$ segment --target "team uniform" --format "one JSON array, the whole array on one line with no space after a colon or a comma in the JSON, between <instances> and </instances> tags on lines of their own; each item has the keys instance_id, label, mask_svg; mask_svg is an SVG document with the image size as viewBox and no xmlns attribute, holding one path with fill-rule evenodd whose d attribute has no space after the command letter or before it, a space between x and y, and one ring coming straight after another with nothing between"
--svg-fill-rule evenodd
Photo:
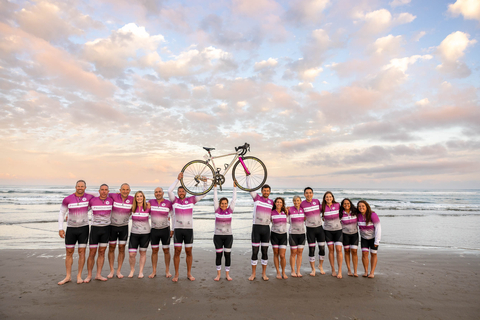
<instances>
[{"instance_id":1,"label":"team uniform","mask_svg":"<svg viewBox=\"0 0 480 320\"><path fill-rule=\"evenodd\" d=\"M133 196L128 195L127 199L123 200L121 194L114 193L110 193L109 196L114 200L111 217L111 222L109 242L110 245L116 245L118 238L118 244L122 245L126 244L128 236L128 226L129 220L131 213L131 209L133 202Z\"/></svg>"},{"instance_id":2,"label":"team uniform","mask_svg":"<svg viewBox=\"0 0 480 320\"><path fill-rule=\"evenodd\" d=\"M254 202L253 215L253 223L251 236L253 249L252 252L251 265L257 265L258 261L258 253L260 244L262 253L261 264L266 266L268 263L268 249L270 238L270 227L271 213L273 205L273 201L272 200L259 195L255 192L249 192Z\"/></svg>"},{"instance_id":3,"label":"team uniform","mask_svg":"<svg viewBox=\"0 0 480 320\"><path fill-rule=\"evenodd\" d=\"M215 228L213 240L215 246L216 254L216 269L221 271L221 264L222 252L224 252L225 258L225 271L230 271L231 261L231 250L233 242L232 225L231 227L232 219L232 215L235 207L236 199L236 187L233 188L233 194L231 202L226 210L221 210L218 200L217 192L217 188L215 185L214 190L214 198L215 220Z\"/></svg>"},{"instance_id":4,"label":"team uniform","mask_svg":"<svg viewBox=\"0 0 480 320\"><path fill-rule=\"evenodd\" d=\"M288 221L290 225L289 232L289 244L291 249L303 249L305 242L305 217L303 209L300 207L298 210L293 206L289 208Z\"/></svg>"},{"instance_id":5,"label":"team uniform","mask_svg":"<svg viewBox=\"0 0 480 320\"><path fill-rule=\"evenodd\" d=\"M276 209L271 211L272 228L271 229L271 242L273 248L286 249L287 245L287 217L284 211L279 213Z\"/></svg>"},{"instance_id":6,"label":"team uniform","mask_svg":"<svg viewBox=\"0 0 480 320\"><path fill-rule=\"evenodd\" d=\"M309 247L309 261L314 263L315 259L315 246L317 243L319 250L319 259L324 261L325 255L325 234L322 226L321 211L321 202L317 199L312 199L311 203L306 200L302 201L301 208L303 209L306 220L305 219L306 229L306 234L307 240Z\"/></svg>"},{"instance_id":7,"label":"team uniform","mask_svg":"<svg viewBox=\"0 0 480 320\"><path fill-rule=\"evenodd\" d=\"M67 229L65 236L65 244L66 248L74 248L78 241L78 248L85 248L87 245L89 234L89 220L88 216L89 206L89 202L94 196L89 194L85 194L78 198L75 193L64 198L61 205L58 222L59 224L59 230L63 230L63 222L67 213L68 215Z\"/></svg>"},{"instance_id":8,"label":"team uniform","mask_svg":"<svg viewBox=\"0 0 480 320\"><path fill-rule=\"evenodd\" d=\"M132 227L130 235L129 246L129 252L137 252L139 246L141 251L146 251L148 247L150 239L150 232L151 228L149 222L150 208L144 209L143 206L138 206L133 214L132 212Z\"/></svg>"},{"instance_id":9,"label":"team uniform","mask_svg":"<svg viewBox=\"0 0 480 320\"><path fill-rule=\"evenodd\" d=\"M372 212L371 217L371 222L367 223L364 216L362 214L358 214L357 219L358 217L358 225L360 233L361 239L361 243L362 251L369 251L376 254L378 249L378 247L381 237L381 226L380 221L378 215L374 212Z\"/></svg>"},{"instance_id":10,"label":"team uniform","mask_svg":"<svg viewBox=\"0 0 480 320\"><path fill-rule=\"evenodd\" d=\"M340 204L338 203L332 203L331 206L326 205L324 209L324 227L325 237L327 245L331 245L340 246L343 244L342 231L342 227L339 216Z\"/></svg>"},{"instance_id":11,"label":"team uniform","mask_svg":"<svg viewBox=\"0 0 480 320\"><path fill-rule=\"evenodd\" d=\"M185 243L185 248L193 246L193 208L196 203L205 197L205 195L199 196L192 196L187 198L181 199L175 196L173 192L179 181L178 179L169 187L168 192L169 198L172 204L173 217L174 239L174 247L182 247L182 243Z\"/></svg>"},{"instance_id":12,"label":"team uniform","mask_svg":"<svg viewBox=\"0 0 480 320\"><path fill-rule=\"evenodd\" d=\"M156 199L150 199L149 202L151 206L150 210L151 224L151 228L150 239L152 248L159 248L160 240L162 243L162 248L169 248L170 242L170 219L172 215L172 203L168 200L164 199L164 200L160 202Z\"/></svg>"},{"instance_id":13,"label":"team uniform","mask_svg":"<svg viewBox=\"0 0 480 320\"><path fill-rule=\"evenodd\" d=\"M357 216L350 213L343 212L343 215L341 219L343 238L343 243L344 249L352 249L356 250L358 247L359 238L358 235Z\"/></svg>"},{"instance_id":14,"label":"team uniform","mask_svg":"<svg viewBox=\"0 0 480 320\"><path fill-rule=\"evenodd\" d=\"M112 210L113 206L113 200L110 196L103 200L98 197L94 197L89 201L89 205L92 211L92 219L90 235L89 244L89 248L105 247L108 245L110 233L111 215Z\"/></svg>"}]
</instances>

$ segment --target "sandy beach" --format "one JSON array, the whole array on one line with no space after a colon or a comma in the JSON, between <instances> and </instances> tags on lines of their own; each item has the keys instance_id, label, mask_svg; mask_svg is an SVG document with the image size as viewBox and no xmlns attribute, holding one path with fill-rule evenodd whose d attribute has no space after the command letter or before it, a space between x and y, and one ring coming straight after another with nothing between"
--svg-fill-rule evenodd
<instances>
[{"instance_id":1,"label":"sandy beach","mask_svg":"<svg viewBox=\"0 0 480 320\"><path fill-rule=\"evenodd\" d=\"M260 280L260 273L254 282L247 281L250 270L249 246L235 247L231 274L234 280L229 282L223 278L218 282L212 281L215 274L213 249L204 244L194 248L194 261L193 274L197 280L193 282L187 280L183 254L181 264L180 281L176 284L163 276L164 268L160 254L159 275L154 279L112 279L106 282L94 281L88 284L69 283L60 287L56 283L64 277L64 250L0 250L0 319L77 319L111 317L118 319L150 319L162 317L180 319L246 319L255 317L266 319L478 319L480 315L480 276L480 253L476 251L460 251L433 249L415 249L384 246L379 253L379 261L375 279L347 277L345 268L343 279L336 279L328 274L330 268L326 260L326 275L308 276L308 258L305 252L302 270L304 278L276 279L271 255L267 274L271 280L267 282ZM146 276L151 272L149 250L146 268ZM122 269L125 276L129 268L127 260ZM73 269L76 275L77 262L75 258ZM103 275L108 273L105 265ZM360 265L359 273L364 270Z\"/></svg>"}]
</instances>

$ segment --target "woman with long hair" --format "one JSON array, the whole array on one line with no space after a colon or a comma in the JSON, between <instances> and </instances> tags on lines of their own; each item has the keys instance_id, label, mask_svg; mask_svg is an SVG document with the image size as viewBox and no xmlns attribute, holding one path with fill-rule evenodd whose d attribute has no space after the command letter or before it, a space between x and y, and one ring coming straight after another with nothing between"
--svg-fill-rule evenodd
<instances>
[{"instance_id":1,"label":"woman with long hair","mask_svg":"<svg viewBox=\"0 0 480 320\"><path fill-rule=\"evenodd\" d=\"M357 216L357 210L352 203L350 199L346 198L342 200L340 208L339 215L342 224L343 242L345 260L348 272L348 276L358 277L357 271L358 263L358 258L357 251L359 239L358 235ZM351 252L354 272L352 273L351 269L350 258L350 254Z\"/></svg>"},{"instance_id":2,"label":"woman with long hair","mask_svg":"<svg viewBox=\"0 0 480 320\"><path fill-rule=\"evenodd\" d=\"M224 197L218 201L217 190L217 185L214 186L214 197L215 221L215 228L213 240L216 252L216 263L217 275L214 279L215 281L219 281L221 276L221 268L222 252L225 257L225 268L226 278L229 282L233 279L229 275L231 263L231 250L233 242L233 237L231 225L232 221L232 214L234 210L236 201L236 183L234 182L233 194L230 206L228 203L228 199Z\"/></svg>"},{"instance_id":3,"label":"woman with long hair","mask_svg":"<svg viewBox=\"0 0 480 320\"><path fill-rule=\"evenodd\" d=\"M285 256L287 245L287 217L286 213L285 202L283 198L277 197L274 202L271 215L272 228L271 229L271 241L273 249L274 255L274 263L276 268L277 274L277 279L286 279L288 278L285 272L286 264L286 260ZM282 272L280 273L279 265L281 264Z\"/></svg>"},{"instance_id":4,"label":"woman with long hair","mask_svg":"<svg viewBox=\"0 0 480 320\"><path fill-rule=\"evenodd\" d=\"M321 212L324 220L324 227L325 237L329 251L329 260L332 271L332 276L342 279L342 265L343 261L342 244L342 227L339 216L340 204L336 202L332 192L326 191L323 197ZM335 270L335 251L337 255L338 274Z\"/></svg>"},{"instance_id":5,"label":"woman with long hair","mask_svg":"<svg viewBox=\"0 0 480 320\"><path fill-rule=\"evenodd\" d=\"M302 201L299 196L293 196L293 202L294 206L288 208L288 221L290 225L289 232L289 241L291 252L290 258L291 272L291 277L302 277L300 270L301 269L302 257L305 241L305 217L304 212L300 205ZM296 271L294 270L296 265Z\"/></svg>"},{"instance_id":6,"label":"woman with long hair","mask_svg":"<svg viewBox=\"0 0 480 320\"><path fill-rule=\"evenodd\" d=\"M362 257L362 261L365 271L363 277L374 278L374 272L376 267L378 247L381 237L381 228L380 221L377 214L371 210L371 208L367 202L362 200L357 203L357 208L360 214L358 214L358 225L361 237ZM369 250L371 255L371 269L369 274L368 272L369 260L368 255Z\"/></svg>"},{"instance_id":7,"label":"woman with long hair","mask_svg":"<svg viewBox=\"0 0 480 320\"><path fill-rule=\"evenodd\" d=\"M132 225L129 243L129 253L130 273L127 277L132 278L135 270L136 256L137 251L139 247L140 255L139 266L140 266L138 278L144 278L143 270L146 262L146 253L150 240L150 226L149 222L150 210L150 204L146 200L144 193L138 190L135 194L131 212L132 210Z\"/></svg>"}]
</instances>

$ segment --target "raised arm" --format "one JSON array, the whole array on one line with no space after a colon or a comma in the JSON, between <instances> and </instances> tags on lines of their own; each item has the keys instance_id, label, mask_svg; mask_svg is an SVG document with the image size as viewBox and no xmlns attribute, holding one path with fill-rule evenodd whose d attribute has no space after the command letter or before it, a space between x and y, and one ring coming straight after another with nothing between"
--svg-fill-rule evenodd
<instances>
[{"instance_id":1,"label":"raised arm","mask_svg":"<svg viewBox=\"0 0 480 320\"><path fill-rule=\"evenodd\" d=\"M214 205L214 210L216 211L219 207L217 192L217 187L218 186L214 185L214 195L213 199Z\"/></svg>"},{"instance_id":2,"label":"raised arm","mask_svg":"<svg viewBox=\"0 0 480 320\"><path fill-rule=\"evenodd\" d=\"M169 199L171 202L175 201L175 196L173 192L174 190L177 186L179 182L179 179L176 179L174 183L169 187L168 192Z\"/></svg>"},{"instance_id":3,"label":"raised arm","mask_svg":"<svg viewBox=\"0 0 480 320\"><path fill-rule=\"evenodd\" d=\"M246 179L246 183L248 188L252 188L250 186L250 181L249 181L250 179L249 178L251 177L247 176ZM256 198L257 194L255 191L251 191L253 192L250 192L251 197L254 199Z\"/></svg>"},{"instance_id":4,"label":"raised arm","mask_svg":"<svg viewBox=\"0 0 480 320\"><path fill-rule=\"evenodd\" d=\"M233 212L234 211L236 203L236 193L237 191L236 184L234 183L232 199L230 203L230 208Z\"/></svg>"}]
</instances>

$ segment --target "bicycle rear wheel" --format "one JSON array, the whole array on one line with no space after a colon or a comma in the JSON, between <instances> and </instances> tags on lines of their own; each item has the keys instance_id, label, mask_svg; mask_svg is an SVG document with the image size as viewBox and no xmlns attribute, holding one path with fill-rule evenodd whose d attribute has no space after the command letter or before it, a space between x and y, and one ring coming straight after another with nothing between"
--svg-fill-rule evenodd
<instances>
[{"instance_id":1,"label":"bicycle rear wheel","mask_svg":"<svg viewBox=\"0 0 480 320\"><path fill-rule=\"evenodd\" d=\"M180 181L182 186L184 187L187 192L193 195L202 195L208 193L212 188L214 184L214 177L215 175L214 170L209 164L204 161L200 160L193 160L185 165L181 171L183 173L183 177Z\"/></svg>"},{"instance_id":2,"label":"bicycle rear wheel","mask_svg":"<svg viewBox=\"0 0 480 320\"><path fill-rule=\"evenodd\" d=\"M250 173L248 176L239 160L237 161L233 167L232 176L238 187L243 190L249 192L257 190L262 187L265 183L267 178L267 171L266 167L263 162L259 159L255 157L248 156L242 158L245 165ZM247 185L247 176L249 181Z\"/></svg>"}]
</instances>

